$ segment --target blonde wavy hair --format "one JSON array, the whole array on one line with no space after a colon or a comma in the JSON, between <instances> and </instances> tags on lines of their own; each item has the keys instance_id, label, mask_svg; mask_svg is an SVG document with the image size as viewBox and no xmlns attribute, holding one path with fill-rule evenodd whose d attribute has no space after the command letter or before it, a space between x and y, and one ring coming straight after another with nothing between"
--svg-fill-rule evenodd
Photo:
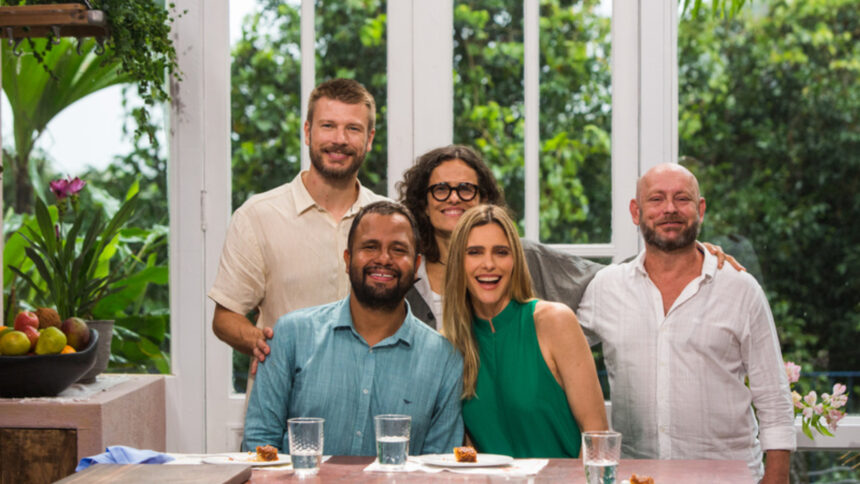
<instances>
[{"instance_id":1,"label":"blonde wavy hair","mask_svg":"<svg viewBox=\"0 0 860 484\"><path fill-rule=\"evenodd\" d=\"M442 333L463 356L464 360L463 387L462 399L474 398L479 365L479 355L477 343L472 330L472 325L474 313L468 288L464 263L469 234L476 227L494 223L503 230L511 249L514 261L508 293L508 297L522 303L534 298L531 279L518 232L512 220L503 207L490 205L478 205L465 212L458 222L452 234L446 267L445 288L443 302L443 326Z\"/></svg>"}]
</instances>

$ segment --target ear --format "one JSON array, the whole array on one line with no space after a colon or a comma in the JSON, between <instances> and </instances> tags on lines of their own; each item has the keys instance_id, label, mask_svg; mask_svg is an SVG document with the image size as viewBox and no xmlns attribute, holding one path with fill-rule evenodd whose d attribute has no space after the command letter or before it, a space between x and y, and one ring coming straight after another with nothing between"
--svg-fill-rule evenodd
<instances>
[{"instance_id":1,"label":"ear","mask_svg":"<svg viewBox=\"0 0 860 484\"><path fill-rule=\"evenodd\" d=\"M638 226L640 223L639 210L639 206L636 199L631 199L629 205L629 209L632 219L633 223Z\"/></svg>"},{"instance_id":2,"label":"ear","mask_svg":"<svg viewBox=\"0 0 860 484\"><path fill-rule=\"evenodd\" d=\"M371 129L369 134L365 149L368 154L371 150L372 144L375 134L375 128Z\"/></svg>"},{"instance_id":3,"label":"ear","mask_svg":"<svg viewBox=\"0 0 860 484\"><path fill-rule=\"evenodd\" d=\"M350 258L350 253L348 249L345 249L343 255L346 269L346 273L349 274Z\"/></svg>"},{"instance_id":4,"label":"ear","mask_svg":"<svg viewBox=\"0 0 860 484\"><path fill-rule=\"evenodd\" d=\"M700 197L698 206L699 216L701 220L704 220L704 217L706 209L706 202L704 197Z\"/></svg>"},{"instance_id":5,"label":"ear","mask_svg":"<svg viewBox=\"0 0 860 484\"><path fill-rule=\"evenodd\" d=\"M310 124L308 120L306 120L304 124L304 143L308 146L310 146Z\"/></svg>"}]
</instances>

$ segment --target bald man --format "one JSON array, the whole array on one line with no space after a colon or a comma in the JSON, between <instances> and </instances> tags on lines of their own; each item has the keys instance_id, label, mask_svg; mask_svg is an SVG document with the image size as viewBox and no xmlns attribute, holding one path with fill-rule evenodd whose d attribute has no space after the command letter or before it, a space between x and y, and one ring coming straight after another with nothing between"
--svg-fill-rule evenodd
<instances>
[{"instance_id":1,"label":"bald man","mask_svg":"<svg viewBox=\"0 0 860 484\"><path fill-rule=\"evenodd\" d=\"M578 312L581 325L592 343L602 342L611 389L613 427L622 433L623 453L625 458L658 459L724 459L745 461L757 482L788 483L790 452L796 448L792 402L771 311L762 289L751 275L728 268L718 271L715 258L696 241L707 206L692 172L676 164L661 164L648 171L637 183L636 197L629 202L630 215L643 236L645 248L634 261L602 269L588 286ZM763 451L766 455L766 465L762 464Z\"/></svg>"}]
</instances>

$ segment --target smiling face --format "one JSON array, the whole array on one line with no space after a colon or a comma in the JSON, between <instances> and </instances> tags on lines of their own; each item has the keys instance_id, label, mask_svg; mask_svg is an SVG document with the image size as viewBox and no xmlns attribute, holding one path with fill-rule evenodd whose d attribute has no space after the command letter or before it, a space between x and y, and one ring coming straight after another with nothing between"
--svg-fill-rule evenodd
<instances>
[{"instance_id":1,"label":"smiling face","mask_svg":"<svg viewBox=\"0 0 860 484\"><path fill-rule=\"evenodd\" d=\"M458 220L466 210L481 203L481 193L476 194L470 201L463 201L457 191L452 190L446 201L437 201L428 191L426 213L436 233L445 236L450 236ZM443 162L434 169L430 176L427 188L440 183L446 183L454 188L461 183L469 183L478 186L478 176L475 170L461 160L457 159Z\"/></svg>"},{"instance_id":2,"label":"smiling face","mask_svg":"<svg viewBox=\"0 0 860 484\"><path fill-rule=\"evenodd\" d=\"M398 307L414 281L415 266L417 262L414 236L411 225L407 218L397 213L385 215L371 212L361 219L355 231L351 248L344 255L350 278L353 294L360 303L367 308L392 310Z\"/></svg>"},{"instance_id":3,"label":"smiling face","mask_svg":"<svg viewBox=\"0 0 860 484\"><path fill-rule=\"evenodd\" d=\"M669 252L691 247L695 242L705 210L705 199L699 196L699 188L695 178L689 171L679 166L666 164L653 168L642 177L637 188L637 199L631 200L630 209L634 223L639 226L646 244L651 247L662 251Z\"/></svg>"},{"instance_id":4,"label":"smiling face","mask_svg":"<svg viewBox=\"0 0 860 484\"><path fill-rule=\"evenodd\" d=\"M510 300L510 291L514 262L513 250L502 228L496 223L490 223L474 227L469 234L464 256L464 270L467 282L467 289L470 295L473 309L477 316L484 319L490 319L503 310Z\"/></svg>"},{"instance_id":5,"label":"smiling face","mask_svg":"<svg viewBox=\"0 0 860 484\"><path fill-rule=\"evenodd\" d=\"M312 168L325 178L333 180L343 180L355 176L372 144L375 129L368 129L369 117L369 109L363 104L350 104L323 97L316 101L312 120L305 123L305 141L309 148Z\"/></svg>"}]
</instances>

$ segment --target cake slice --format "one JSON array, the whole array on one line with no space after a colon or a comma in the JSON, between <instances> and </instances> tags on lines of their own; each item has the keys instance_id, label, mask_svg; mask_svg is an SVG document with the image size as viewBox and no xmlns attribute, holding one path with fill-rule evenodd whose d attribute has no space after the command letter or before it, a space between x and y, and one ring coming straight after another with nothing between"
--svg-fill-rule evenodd
<instances>
[{"instance_id":1,"label":"cake slice","mask_svg":"<svg viewBox=\"0 0 860 484\"><path fill-rule=\"evenodd\" d=\"M477 462L477 455L476 451L473 447L469 446L464 446L462 447L456 447L452 450L454 450L455 460L458 462Z\"/></svg>"}]
</instances>

